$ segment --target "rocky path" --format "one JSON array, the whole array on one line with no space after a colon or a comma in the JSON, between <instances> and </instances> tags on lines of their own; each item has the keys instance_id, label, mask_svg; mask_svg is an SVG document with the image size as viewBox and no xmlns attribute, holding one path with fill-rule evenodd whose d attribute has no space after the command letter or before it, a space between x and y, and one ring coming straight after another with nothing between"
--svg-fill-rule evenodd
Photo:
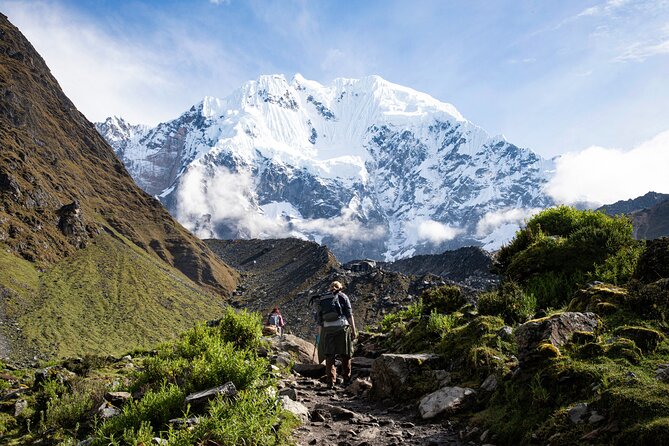
<instances>
[{"instance_id":1,"label":"rocky path","mask_svg":"<svg viewBox=\"0 0 669 446\"><path fill-rule=\"evenodd\" d=\"M297 445L378 446L406 444L415 445L454 445L475 444L460 440L458 432L448 420L426 422L420 418L415 407L399 404L390 407L370 400L360 391L365 387L364 380L357 379L352 386L345 389L340 386L330 391L318 380L299 376L292 380L284 380L284 387L280 393L285 400L289 398L303 405L309 412L302 415L303 425L295 430L294 437Z\"/></svg>"}]
</instances>

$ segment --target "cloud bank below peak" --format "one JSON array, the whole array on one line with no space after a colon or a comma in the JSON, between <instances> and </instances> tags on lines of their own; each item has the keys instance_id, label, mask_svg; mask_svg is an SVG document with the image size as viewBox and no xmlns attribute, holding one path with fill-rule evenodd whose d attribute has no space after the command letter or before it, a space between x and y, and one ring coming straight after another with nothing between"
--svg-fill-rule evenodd
<instances>
[{"instance_id":1,"label":"cloud bank below peak","mask_svg":"<svg viewBox=\"0 0 669 446\"><path fill-rule=\"evenodd\" d=\"M579 152L569 152L556 159L556 171L546 188L547 193L558 202L567 204L586 203L594 206L613 203L617 201L638 197L650 191L669 193L669 175L667 171L669 164L669 129L627 151L617 148L608 148L597 146L591 146Z\"/></svg>"}]
</instances>

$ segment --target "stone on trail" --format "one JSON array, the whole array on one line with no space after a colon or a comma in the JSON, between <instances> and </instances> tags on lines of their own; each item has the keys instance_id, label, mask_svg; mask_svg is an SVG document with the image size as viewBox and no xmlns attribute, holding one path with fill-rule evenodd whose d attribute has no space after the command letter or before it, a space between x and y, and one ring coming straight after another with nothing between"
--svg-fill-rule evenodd
<instances>
[{"instance_id":1,"label":"stone on trail","mask_svg":"<svg viewBox=\"0 0 669 446\"><path fill-rule=\"evenodd\" d=\"M419 410L422 418L427 419L432 418L444 412L455 412L468 402L468 400L476 394L474 390L469 388L455 387L444 387L422 398L419 404Z\"/></svg>"},{"instance_id":2,"label":"stone on trail","mask_svg":"<svg viewBox=\"0 0 669 446\"><path fill-rule=\"evenodd\" d=\"M330 413L330 414L334 420L347 420L356 419L360 418L360 415L350 410L340 407L328 404L320 403L315 406L315 410Z\"/></svg>"},{"instance_id":3,"label":"stone on trail","mask_svg":"<svg viewBox=\"0 0 669 446\"><path fill-rule=\"evenodd\" d=\"M356 378L353 382L344 389L347 393L358 396L363 394L367 390L372 389L372 383L368 379Z\"/></svg>"},{"instance_id":4,"label":"stone on trail","mask_svg":"<svg viewBox=\"0 0 669 446\"><path fill-rule=\"evenodd\" d=\"M325 375L325 364L311 364L295 363L293 366L293 371L298 374L305 377L312 378L319 378Z\"/></svg>"},{"instance_id":5,"label":"stone on trail","mask_svg":"<svg viewBox=\"0 0 669 446\"><path fill-rule=\"evenodd\" d=\"M300 403L296 401L291 400L288 396L285 395L278 398L281 403L283 408L293 414L297 417L304 423L309 422L309 411L307 407Z\"/></svg>"},{"instance_id":6,"label":"stone on trail","mask_svg":"<svg viewBox=\"0 0 669 446\"><path fill-rule=\"evenodd\" d=\"M383 354L373 362L371 376L373 386L372 389L373 396L379 399L389 398L398 399L410 399L415 396L415 391L410 387L411 383L433 370L438 368L438 363L440 356L432 354Z\"/></svg>"},{"instance_id":7,"label":"stone on trail","mask_svg":"<svg viewBox=\"0 0 669 446\"><path fill-rule=\"evenodd\" d=\"M298 397L296 389L289 387L282 389L279 392L279 396L288 396L291 400L296 401L297 401Z\"/></svg>"}]
</instances>

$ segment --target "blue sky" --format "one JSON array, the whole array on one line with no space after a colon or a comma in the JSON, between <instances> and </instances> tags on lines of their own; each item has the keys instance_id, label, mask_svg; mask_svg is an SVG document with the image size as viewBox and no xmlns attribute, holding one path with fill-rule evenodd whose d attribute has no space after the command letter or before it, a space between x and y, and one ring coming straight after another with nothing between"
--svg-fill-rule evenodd
<instances>
[{"instance_id":1,"label":"blue sky","mask_svg":"<svg viewBox=\"0 0 669 446\"><path fill-rule=\"evenodd\" d=\"M25 33L46 61L68 95L90 120L100 120L115 113L135 123L152 124L175 117L207 95L224 97L245 81L268 73L296 74L327 84L336 77L359 77L376 73L390 81L422 91L453 105L468 119L494 134L504 134L512 143L533 149L544 156L581 151L593 145L631 150L669 128L669 0L509 1L474 0L352 1L244 1L240 0L144 1L0 1L0 10Z\"/></svg>"}]
</instances>

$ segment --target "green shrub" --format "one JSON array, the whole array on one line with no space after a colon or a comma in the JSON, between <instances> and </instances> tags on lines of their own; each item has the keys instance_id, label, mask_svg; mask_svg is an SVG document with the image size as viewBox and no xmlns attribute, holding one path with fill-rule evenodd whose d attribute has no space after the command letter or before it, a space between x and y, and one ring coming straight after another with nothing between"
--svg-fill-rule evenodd
<instances>
[{"instance_id":1,"label":"green shrub","mask_svg":"<svg viewBox=\"0 0 669 446\"><path fill-rule=\"evenodd\" d=\"M156 391L148 391L140 401L132 401L123 406L122 413L110 419L101 426L97 432L98 444L103 444L103 440L110 438L131 437L136 438L138 432L147 432L147 424L158 430L168 421L181 415L186 393L176 385L168 384Z\"/></svg>"},{"instance_id":2,"label":"green shrub","mask_svg":"<svg viewBox=\"0 0 669 446\"><path fill-rule=\"evenodd\" d=\"M237 445L275 445L288 443L290 435L290 427L294 427L299 423L293 416L283 411L274 398L264 389L255 388L240 392L234 401L222 398L212 401L207 415L191 430L173 430L169 432L168 439L170 445L213 444L232 446Z\"/></svg>"},{"instance_id":3,"label":"green shrub","mask_svg":"<svg viewBox=\"0 0 669 446\"><path fill-rule=\"evenodd\" d=\"M497 290L490 292L481 294L478 299L478 310L481 315L501 316L507 324L512 324L524 322L534 314L536 307L536 299L533 294L526 293L516 284L512 282L506 282Z\"/></svg>"},{"instance_id":4,"label":"green shrub","mask_svg":"<svg viewBox=\"0 0 669 446\"><path fill-rule=\"evenodd\" d=\"M565 206L558 206L541 212L528 221L526 228L519 231L509 245L502 248L498 256L496 270L509 279L518 282L526 292L535 295L539 308L561 307L568 303L573 293L585 280L604 280L614 283L622 283L628 280L635 268L641 251L639 242L633 239L631 222L625 217L611 217L599 212L578 210Z\"/></svg>"},{"instance_id":5,"label":"green shrub","mask_svg":"<svg viewBox=\"0 0 669 446\"><path fill-rule=\"evenodd\" d=\"M422 294L423 308L423 314L429 314L435 311L439 313L452 313L468 303L460 288L456 286L446 285L435 288L428 289Z\"/></svg>"},{"instance_id":6,"label":"green shrub","mask_svg":"<svg viewBox=\"0 0 669 446\"><path fill-rule=\"evenodd\" d=\"M71 428L86 421L91 415L97 404L101 403L105 389L102 383L94 381L79 379L72 381L68 386L56 380L49 379L43 383L40 392L37 397L38 403L42 412L42 428L46 429Z\"/></svg>"},{"instance_id":7,"label":"green shrub","mask_svg":"<svg viewBox=\"0 0 669 446\"><path fill-rule=\"evenodd\" d=\"M17 422L15 418L9 414L0 411L0 438L5 436L10 431L16 428Z\"/></svg>"},{"instance_id":8,"label":"green shrub","mask_svg":"<svg viewBox=\"0 0 669 446\"><path fill-rule=\"evenodd\" d=\"M437 313L438 312L434 311L430 315L427 324L427 332L440 338L444 336L448 332L458 325L460 319L458 315L450 314L449 315Z\"/></svg>"},{"instance_id":9,"label":"green shrub","mask_svg":"<svg viewBox=\"0 0 669 446\"><path fill-rule=\"evenodd\" d=\"M219 329L222 340L233 343L237 347L241 349L252 349L259 346L262 336L262 319L259 313L251 313L245 310L238 310L228 307L220 321Z\"/></svg>"},{"instance_id":10,"label":"green shrub","mask_svg":"<svg viewBox=\"0 0 669 446\"><path fill-rule=\"evenodd\" d=\"M414 320L419 320L423 312L423 304L421 299L418 302L411 304L405 309L400 310L396 312L385 315L380 325L382 333L390 333L394 328L404 324L409 321Z\"/></svg>"},{"instance_id":11,"label":"green shrub","mask_svg":"<svg viewBox=\"0 0 669 446\"><path fill-rule=\"evenodd\" d=\"M221 385L228 381L232 381L239 390L244 389L248 387L261 377L267 365L267 361L256 357L255 352L241 349L225 339L217 328L210 328L203 325L199 325L185 333L175 342L163 345L155 357L147 358L144 363L145 370L141 373L135 385L136 389L146 384L167 382L180 385L188 392L193 392Z\"/></svg>"}]
</instances>

